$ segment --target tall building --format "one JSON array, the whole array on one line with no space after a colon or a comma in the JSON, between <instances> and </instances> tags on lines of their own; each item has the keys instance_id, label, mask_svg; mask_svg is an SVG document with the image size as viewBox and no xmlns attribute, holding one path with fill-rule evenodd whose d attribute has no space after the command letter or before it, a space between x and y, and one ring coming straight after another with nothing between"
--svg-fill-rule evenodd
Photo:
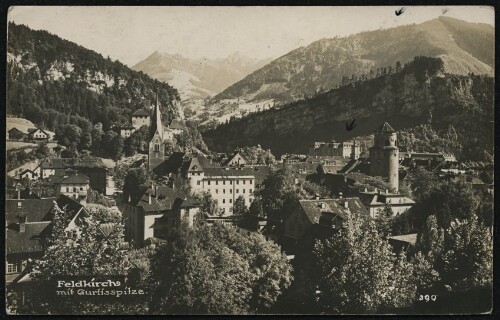
<instances>
[{"instance_id":1,"label":"tall building","mask_svg":"<svg viewBox=\"0 0 500 320\"><path fill-rule=\"evenodd\" d=\"M375 131L374 146L370 148L370 175L375 176L379 176L387 178L389 185L396 193L399 188L399 179L398 175L399 165L399 149L397 145L397 135L394 129L386 122L379 128Z\"/></svg>"},{"instance_id":2,"label":"tall building","mask_svg":"<svg viewBox=\"0 0 500 320\"><path fill-rule=\"evenodd\" d=\"M158 98L158 93L157 95L156 104L151 119L149 131L149 141L148 164L148 170L151 171L165 160L165 143L163 135L163 125L161 121L161 115L159 107Z\"/></svg>"}]
</instances>

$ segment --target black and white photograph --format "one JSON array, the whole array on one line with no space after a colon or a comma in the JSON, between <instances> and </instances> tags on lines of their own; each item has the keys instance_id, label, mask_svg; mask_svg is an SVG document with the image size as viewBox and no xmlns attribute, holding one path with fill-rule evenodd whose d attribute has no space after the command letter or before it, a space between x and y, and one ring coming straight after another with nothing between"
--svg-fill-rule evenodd
<instances>
[{"instance_id":1,"label":"black and white photograph","mask_svg":"<svg viewBox=\"0 0 500 320\"><path fill-rule=\"evenodd\" d=\"M7 12L5 130L5 313L9 315L433 315L492 314L493 304L494 156L495 134L495 8L487 6L61 6L10 6Z\"/></svg>"}]
</instances>

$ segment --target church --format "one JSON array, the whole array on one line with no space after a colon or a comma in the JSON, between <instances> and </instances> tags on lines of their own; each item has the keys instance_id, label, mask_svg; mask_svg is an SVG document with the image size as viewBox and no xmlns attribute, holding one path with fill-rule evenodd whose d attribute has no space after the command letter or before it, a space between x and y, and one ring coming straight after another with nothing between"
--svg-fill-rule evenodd
<instances>
[{"instance_id":1,"label":"church","mask_svg":"<svg viewBox=\"0 0 500 320\"><path fill-rule=\"evenodd\" d=\"M150 119L150 123L148 139L148 171L152 172L158 166L165 161L165 155L170 153L173 151L174 143L174 131L167 126L164 126L161 119L161 114L158 99L158 93L157 95L156 104L153 110L153 113Z\"/></svg>"}]
</instances>

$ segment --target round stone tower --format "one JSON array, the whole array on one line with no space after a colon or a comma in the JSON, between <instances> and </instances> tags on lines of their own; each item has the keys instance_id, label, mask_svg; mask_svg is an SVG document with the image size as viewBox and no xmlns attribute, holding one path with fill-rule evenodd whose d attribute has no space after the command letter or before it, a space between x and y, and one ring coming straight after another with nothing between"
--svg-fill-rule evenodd
<instances>
[{"instance_id":1,"label":"round stone tower","mask_svg":"<svg viewBox=\"0 0 500 320\"><path fill-rule=\"evenodd\" d=\"M387 179L391 189L397 192L399 188L399 149L397 145L397 136L395 131L386 121L380 128L375 131L374 146L370 148L370 175L375 176L381 176Z\"/></svg>"}]
</instances>

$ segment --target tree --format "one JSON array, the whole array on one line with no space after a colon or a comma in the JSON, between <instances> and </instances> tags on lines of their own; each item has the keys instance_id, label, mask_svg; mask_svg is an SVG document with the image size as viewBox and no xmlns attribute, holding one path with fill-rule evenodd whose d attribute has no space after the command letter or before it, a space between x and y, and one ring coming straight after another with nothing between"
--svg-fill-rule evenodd
<instances>
[{"instance_id":1,"label":"tree","mask_svg":"<svg viewBox=\"0 0 500 320\"><path fill-rule=\"evenodd\" d=\"M320 163L316 168L316 172L321 175L321 174L325 174L324 166Z\"/></svg>"},{"instance_id":2,"label":"tree","mask_svg":"<svg viewBox=\"0 0 500 320\"><path fill-rule=\"evenodd\" d=\"M121 214L99 205L88 205L87 210L77 220L73 229L67 230L69 222L73 220L74 212L55 206L53 210L54 217L53 226L47 239L43 242L44 254L42 259L33 263L33 277L42 281L37 281L34 290L43 290L47 293L48 289L44 280L48 280L54 277L59 278L63 276L88 276L92 277L105 276L127 275L125 264L127 253L122 251L120 246L123 241L123 230ZM90 313L103 314L127 313L138 308L138 305L114 301L108 303L96 302L83 299L54 299L51 294L36 294L33 301L36 308L31 312L40 312L42 308L44 313L59 314L86 314ZM109 223L112 227L108 233L103 233L101 227L103 223Z\"/></svg>"},{"instance_id":3,"label":"tree","mask_svg":"<svg viewBox=\"0 0 500 320\"><path fill-rule=\"evenodd\" d=\"M245 215L248 211L248 209L246 205L245 206L245 201L244 197L240 195L234 202L233 209L233 214L236 215Z\"/></svg>"},{"instance_id":4,"label":"tree","mask_svg":"<svg viewBox=\"0 0 500 320\"><path fill-rule=\"evenodd\" d=\"M436 261L435 266L442 278L443 283L456 291L468 290L476 287L492 285L493 267L493 242L491 229L480 224L476 215L464 220L456 220L452 222L446 233L445 237L443 253Z\"/></svg>"},{"instance_id":5,"label":"tree","mask_svg":"<svg viewBox=\"0 0 500 320\"><path fill-rule=\"evenodd\" d=\"M406 260L404 255L397 257L393 254L389 245L378 233L374 222L363 223L361 219L348 217L341 231L336 233L330 238L316 243L313 258L315 269L314 275L312 280L317 291L317 300L321 310L327 313L369 313L376 312L382 308L389 309L411 305L415 297L416 285L411 281L412 267Z\"/></svg>"},{"instance_id":6,"label":"tree","mask_svg":"<svg viewBox=\"0 0 500 320\"><path fill-rule=\"evenodd\" d=\"M272 170L271 171L263 182L263 189L260 194L262 199L262 206L267 216L277 221L282 221L287 213L294 208L293 207L300 196L298 189L295 183L295 177L289 169L285 168L281 168Z\"/></svg>"},{"instance_id":7,"label":"tree","mask_svg":"<svg viewBox=\"0 0 500 320\"><path fill-rule=\"evenodd\" d=\"M444 230L438 227L438 223L435 216L432 215L427 218L427 221L421 233L418 234L416 246L416 250L420 251L424 254L429 257L430 262L434 262L435 258L441 255L443 249L444 241Z\"/></svg>"},{"instance_id":8,"label":"tree","mask_svg":"<svg viewBox=\"0 0 500 320\"><path fill-rule=\"evenodd\" d=\"M273 304L281 293L291 284L292 276L289 262L276 245L268 242L260 235L256 234L248 237L240 235L234 227L216 224L212 226L201 225L192 229L184 225L174 231L170 241L159 249L152 259L152 277L158 284L152 300L153 312L175 314L241 314L263 312Z\"/></svg>"},{"instance_id":9,"label":"tree","mask_svg":"<svg viewBox=\"0 0 500 320\"><path fill-rule=\"evenodd\" d=\"M212 195L208 192L205 192L201 197L201 206L200 211L201 213L209 216L213 216L221 214L221 211L218 205L217 200L213 199Z\"/></svg>"},{"instance_id":10,"label":"tree","mask_svg":"<svg viewBox=\"0 0 500 320\"><path fill-rule=\"evenodd\" d=\"M386 204L383 209L379 212L377 217L375 221L379 235L385 238L389 237L392 233L392 223L394 215L392 208L390 204Z\"/></svg>"},{"instance_id":11,"label":"tree","mask_svg":"<svg viewBox=\"0 0 500 320\"><path fill-rule=\"evenodd\" d=\"M124 180L123 187L123 196L124 201L128 201L130 195L131 200L134 202L138 201L143 194L151 185L151 178L148 173L144 168L130 168Z\"/></svg>"}]
</instances>

